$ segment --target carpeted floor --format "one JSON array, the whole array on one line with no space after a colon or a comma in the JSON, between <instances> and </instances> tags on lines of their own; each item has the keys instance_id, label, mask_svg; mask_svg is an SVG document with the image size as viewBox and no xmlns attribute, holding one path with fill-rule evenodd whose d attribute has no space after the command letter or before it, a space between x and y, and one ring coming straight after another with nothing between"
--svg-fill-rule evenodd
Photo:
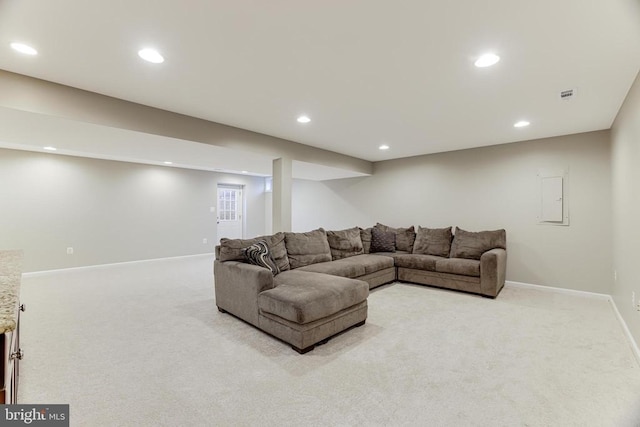
<instances>
[{"instance_id":1,"label":"carpeted floor","mask_svg":"<svg viewBox=\"0 0 640 427\"><path fill-rule=\"evenodd\" d=\"M193 257L30 276L23 278L22 300L28 307L22 318L22 347L26 354L21 366L20 401L24 403L70 403L71 426L368 426L377 425L456 426L640 426L640 370L609 301L522 288L505 288L496 300L421 286L397 283L378 288L369 296L369 316L366 324L336 337L306 355L300 355L281 342L240 321L215 309L211 257Z\"/></svg>"}]
</instances>

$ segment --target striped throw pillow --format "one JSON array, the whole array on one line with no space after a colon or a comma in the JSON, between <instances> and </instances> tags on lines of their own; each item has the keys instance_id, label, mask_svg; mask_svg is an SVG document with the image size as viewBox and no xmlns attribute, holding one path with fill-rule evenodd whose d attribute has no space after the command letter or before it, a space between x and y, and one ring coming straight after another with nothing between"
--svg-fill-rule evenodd
<instances>
[{"instance_id":1,"label":"striped throw pillow","mask_svg":"<svg viewBox=\"0 0 640 427\"><path fill-rule=\"evenodd\" d=\"M251 264L266 268L270 270L274 276L280 273L280 271L273 258L270 252L266 241L261 240L242 250L245 260Z\"/></svg>"}]
</instances>

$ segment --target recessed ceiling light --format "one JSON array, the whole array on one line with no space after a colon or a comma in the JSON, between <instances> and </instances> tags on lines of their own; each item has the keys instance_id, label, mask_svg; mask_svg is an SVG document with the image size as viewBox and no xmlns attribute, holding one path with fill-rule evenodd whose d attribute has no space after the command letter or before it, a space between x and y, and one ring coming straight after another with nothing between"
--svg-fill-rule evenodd
<instances>
[{"instance_id":1,"label":"recessed ceiling light","mask_svg":"<svg viewBox=\"0 0 640 427\"><path fill-rule=\"evenodd\" d=\"M138 55L143 59L149 62L154 63L160 63L164 62L164 58L157 50L149 48L145 48L138 51Z\"/></svg>"},{"instance_id":2,"label":"recessed ceiling light","mask_svg":"<svg viewBox=\"0 0 640 427\"><path fill-rule=\"evenodd\" d=\"M163 163L167 165L171 165L174 163L170 161L164 161Z\"/></svg>"},{"instance_id":3,"label":"recessed ceiling light","mask_svg":"<svg viewBox=\"0 0 640 427\"><path fill-rule=\"evenodd\" d=\"M248 171L242 171L242 174L248 174Z\"/></svg>"},{"instance_id":4,"label":"recessed ceiling light","mask_svg":"<svg viewBox=\"0 0 640 427\"><path fill-rule=\"evenodd\" d=\"M379 146L379 150L388 150L390 147L388 145L384 144Z\"/></svg>"},{"instance_id":5,"label":"recessed ceiling light","mask_svg":"<svg viewBox=\"0 0 640 427\"><path fill-rule=\"evenodd\" d=\"M500 58L499 56L492 53L488 53L481 56L475 61L474 65L477 67L482 68L491 66L499 62Z\"/></svg>"},{"instance_id":6,"label":"recessed ceiling light","mask_svg":"<svg viewBox=\"0 0 640 427\"><path fill-rule=\"evenodd\" d=\"M15 42L10 44L11 48L21 53L29 55L37 55L37 50L32 47L22 43L19 43Z\"/></svg>"},{"instance_id":7,"label":"recessed ceiling light","mask_svg":"<svg viewBox=\"0 0 640 427\"><path fill-rule=\"evenodd\" d=\"M45 150L50 151L56 151L57 149L55 147L51 146L47 146L42 148Z\"/></svg>"},{"instance_id":8,"label":"recessed ceiling light","mask_svg":"<svg viewBox=\"0 0 640 427\"><path fill-rule=\"evenodd\" d=\"M513 126L517 128L525 127L530 125L530 122L526 121L522 120L524 121L519 121L514 124Z\"/></svg>"},{"instance_id":9,"label":"recessed ceiling light","mask_svg":"<svg viewBox=\"0 0 640 427\"><path fill-rule=\"evenodd\" d=\"M297 118L297 121L300 123L308 123L312 120L307 116L303 115Z\"/></svg>"}]
</instances>

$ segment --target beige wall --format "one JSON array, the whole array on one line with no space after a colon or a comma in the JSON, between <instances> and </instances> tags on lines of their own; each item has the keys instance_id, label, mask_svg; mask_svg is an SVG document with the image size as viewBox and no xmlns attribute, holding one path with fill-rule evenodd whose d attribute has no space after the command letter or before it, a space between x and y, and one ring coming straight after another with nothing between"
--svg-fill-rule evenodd
<instances>
[{"instance_id":1,"label":"beige wall","mask_svg":"<svg viewBox=\"0 0 640 427\"><path fill-rule=\"evenodd\" d=\"M351 194L350 188L360 185L366 178L358 178L342 179L322 182L297 179L293 181L292 196L292 230L296 232L303 232L322 227L328 230L335 230L370 224L375 216L372 212L368 212L348 199Z\"/></svg>"},{"instance_id":2,"label":"beige wall","mask_svg":"<svg viewBox=\"0 0 640 427\"><path fill-rule=\"evenodd\" d=\"M613 297L620 312L636 341L640 344L640 313L631 304L632 292L635 292L636 305L640 295L640 270L638 266L640 261L640 74L631 89L612 127L612 175L613 197L613 243L614 267L617 272L617 279L613 287Z\"/></svg>"},{"instance_id":3,"label":"beige wall","mask_svg":"<svg viewBox=\"0 0 640 427\"><path fill-rule=\"evenodd\" d=\"M128 163L13 150L0 149L0 249L25 249L25 268L27 272L213 252L216 235L216 214L210 212L210 206L216 206L217 182L244 185L247 207L246 236L262 234L265 228L264 179L244 176ZM74 255L66 255L66 247L74 247ZM202 243L203 238L209 239L207 244Z\"/></svg>"},{"instance_id":4,"label":"beige wall","mask_svg":"<svg viewBox=\"0 0 640 427\"><path fill-rule=\"evenodd\" d=\"M294 187L293 229L302 230L322 226L328 229L344 228L356 225L369 226L377 221L394 226L420 225L430 227L458 226L472 231L501 228L507 229L509 255L507 277L512 281L610 294L612 283L610 145L608 130L560 137L374 163L375 174L370 177L322 182L296 181ZM539 195L537 174L539 170L567 169L569 173L570 226L537 225Z\"/></svg>"}]
</instances>

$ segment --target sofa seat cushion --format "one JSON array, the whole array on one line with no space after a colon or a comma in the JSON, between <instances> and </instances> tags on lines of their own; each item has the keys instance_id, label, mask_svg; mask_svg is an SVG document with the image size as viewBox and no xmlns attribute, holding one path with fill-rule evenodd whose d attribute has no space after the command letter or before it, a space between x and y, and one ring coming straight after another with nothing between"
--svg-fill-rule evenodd
<instances>
[{"instance_id":1,"label":"sofa seat cushion","mask_svg":"<svg viewBox=\"0 0 640 427\"><path fill-rule=\"evenodd\" d=\"M395 252L378 252L372 255L379 256L389 257L393 259L395 259L394 260L400 256L411 253L404 251L397 251Z\"/></svg>"},{"instance_id":2,"label":"sofa seat cushion","mask_svg":"<svg viewBox=\"0 0 640 427\"><path fill-rule=\"evenodd\" d=\"M385 269L394 267L394 262L393 258L386 256L363 254L351 257L333 261L315 264L299 268L298 271L308 271L350 278L357 278L361 276L378 272Z\"/></svg>"},{"instance_id":3,"label":"sofa seat cushion","mask_svg":"<svg viewBox=\"0 0 640 427\"><path fill-rule=\"evenodd\" d=\"M365 267L358 262L353 260L354 256L333 261L318 263L299 268L298 271L303 271L327 274L330 275L351 278L355 278L365 274Z\"/></svg>"},{"instance_id":4,"label":"sofa seat cushion","mask_svg":"<svg viewBox=\"0 0 640 427\"><path fill-rule=\"evenodd\" d=\"M400 254L395 257L395 266L400 267L429 271L436 271L436 265L437 261L447 259L442 257L430 255L416 254Z\"/></svg>"},{"instance_id":5,"label":"sofa seat cushion","mask_svg":"<svg viewBox=\"0 0 640 427\"><path fill-rule=\"evenodd\" d=\"M455 274L476 277L480 277L480 261L470 259L452 258L442 258L436 262L436 272Z\"/></svg>"},{"instance_id":6,"label":"sofa seat cushion","mask_svg":"<svg viewBox=\"0 0 640 427\"><path fill-rule=\"evenodd\" d=\"M394 267L394 260L392 257L381 255L378 253L374 254L365 254L356 256L350 259L352 259L364 267L364 274L371 274L385 269Z\"/></svg>"},{"instance_id":7,"label":"sofa seat cushion","mask_svg":"<svg viewBox=\"0 0 640 427\"><path fill-rule=\"evenodd\" d=\"M295 270L282 273L274 278L275 288L262 292L258 297L258 306L261 312L268 313L299 324L304 324L318 320L365 301L369 293L369 285L363 281L318 273Z\"/></svg>"}]
</instances>

